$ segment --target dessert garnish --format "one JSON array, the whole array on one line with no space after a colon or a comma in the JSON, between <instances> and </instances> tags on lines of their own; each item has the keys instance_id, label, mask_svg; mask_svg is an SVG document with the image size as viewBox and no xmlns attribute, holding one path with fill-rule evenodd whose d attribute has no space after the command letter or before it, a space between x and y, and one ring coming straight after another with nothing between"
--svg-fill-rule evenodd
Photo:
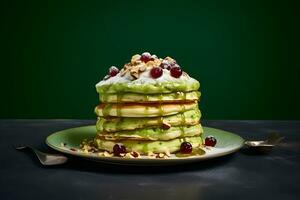
<instances>
[{"instance_id":1,"label":"dessert garnish","mask_svg":"<svg viewBox=\"0 0 300 200\"><path fill-rule=\"evenodd\" d=\"M162 68L158 67L153 67L150 72L151 73L151 77L155 79L160 77L161 75L162 77L163 72Z\"/></svg>"},{"instance_id":2,"label":"dessert garnish","mask_svg":"<svg viewBox=\"0 0 300 200\"><path fill-rule=\"evenodd\" d=\"M191 144L192 143L187 142L183 142L180 147L180 153L186 154L190 154L192 152L193 148Z\"/></svg>"},{"instance_id":3,"label":"dessert garnish","mask_svg":"<svg viewBox=\"0 0 300 200\"><path fill-rule=\"evenodd\" d=\"M217 141L215 137L211 136L207 136L205 139L205 145L208 146L214 147L216 145Z\"/></svg>"},{"instance_id":4,"label":"dessert garnish","mask_svg":"<svg viewBox=\"0 0 300 200\"><path fill-rule=\"evenodd\" d=\"M116 143L118 144L115 144L113 148L113 152L115 156L120 156L121 154L125 154L126 152L126 147L124 145L120 144Z\"/></svg>"},{"instance_id":5,"label":"dessert garnish","mask_svg":"<svg viewBox=\"0 0 300 200\"><path fill-rule=\"evenodd\" d=\"M172 68L171 66L170 72L173 77L178 78L182 75L182 71L180 67L178 66L173 66Z\"/></svg>"}]
</instances>

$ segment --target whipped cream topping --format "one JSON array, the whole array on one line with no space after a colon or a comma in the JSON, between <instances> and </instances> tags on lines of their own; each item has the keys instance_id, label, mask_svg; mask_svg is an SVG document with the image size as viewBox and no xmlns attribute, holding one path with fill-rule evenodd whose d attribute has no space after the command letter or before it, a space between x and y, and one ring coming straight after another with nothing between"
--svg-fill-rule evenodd
<instances>
[{"instance_id":1,"label":"whipped cream topping","mask_svg":"<svg viewBox=\"0 0 300 200\"><path fill-rule=\"evenodd\" d=\"M100 81L100 82L96 84L96 87L99 87L103 85L108 85L121 83L132 84L154 84L166 82L186 82L187 84L190 82L195 82L196 80L190 77L187 73L183 72L181 76L177 78L171 76L170 70L168 69L162 69L163 71L162 75L160 77L156 78L151 77L151 73L150 72L153 67L159 67L160 63L173 62L171 61L176 62L176 61L169 57L167 57L163 60L164 59L160 59L155 56L154 60L146 63L140 61L140 55L134 55L132 58L130 63L125 64L124 68L116 75ZM135 72L138 71L138 76L133 76L132 72L133 70L135 74ZM143 71L139 71L142 67Z\"/></svg>"}]
</instances>

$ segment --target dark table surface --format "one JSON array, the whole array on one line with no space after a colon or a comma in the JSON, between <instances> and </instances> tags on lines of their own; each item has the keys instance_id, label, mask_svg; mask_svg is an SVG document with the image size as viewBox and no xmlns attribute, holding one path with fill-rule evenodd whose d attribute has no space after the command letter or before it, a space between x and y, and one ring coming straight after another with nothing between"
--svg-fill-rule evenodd
<instances>
[{"instance_id":1,"label":"dark table surface","mask_svg":"<svg viewBox=\"0 0 300 200\"><path fill-rule=\"evenodd\" d=\"M242 150L232 155L212 160L179 166L149 167L140 167L118 166L96 163L72 157L66 165L51 167L42 167L31 152L20 152L12 148L11 144L31 144L45 151L52 152L44 143L45 137L53 132L67 128L95 123L91 120L0 120L0 199L73 199L149 199L153 200L164 199L180 200L195 199L226 199L230 198L239 199L300 199L300 121L203 121L204 125L222 129L236 133L247 139L262 139L272 132L277 132L286 137L284 141L268 155L252 154Z\"/></svg>"}]
</instances>

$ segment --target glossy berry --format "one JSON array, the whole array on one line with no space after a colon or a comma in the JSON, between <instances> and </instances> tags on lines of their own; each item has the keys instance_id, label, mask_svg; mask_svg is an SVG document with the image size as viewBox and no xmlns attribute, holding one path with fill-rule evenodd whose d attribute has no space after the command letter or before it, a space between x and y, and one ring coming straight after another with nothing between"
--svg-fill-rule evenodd
<instances>
[{"instance_id":1,"label":"glossy berry","mask_svg":"<svg viewBox=\"0 0 300 200\"><path fill-rule=\"evenodd\" d=\"M116 76L119 72L119 69L117 67L113 66L112 65L109 69L109 76L112 77Z\"/></svg>"},{"instance_id":2,"label":"glossy berry","mask_svg":"<svg viewBox=\"0 0 300 200\"><path fill-rule=\"evenodd\" d=\"M155 60L154 59L151 55L150 53L146 52L144 52L141 56L140 60L146 63L151 60Z\"/></svg>"},{"instance_id":3,"label":"glossy berry","mask_svg":"<svg viewBox=\"0 0 300 200\"><path fill-rule=\"evenodd\" d=\"M186 154L190 154L191 153L193 148L192 147L191 143L187 142L182 142L180 148L180 153Z\"/></svg>"},{"instance_id":4,"label":"glossy berry","mask_svg":"<svg viewBox=\"0 0 300 200\"><path fill-rule=\"evenodd\" d=\"M170 72L172 77L178 78L182 75L182 71L180 67L177 65L173 66L175 67L171 67Z\"/></svg>"},{"instance_id":5,"label":"glossy berry","mask_svg":"<svg viewBox=\"0 0 300 200\"><path fill-rule=\"evenodd\" d=\"M126 149L124 145L120 144L115 144L113 148L113 152L115 156L120 156L121 153L126 153Z\"/></svg>"},{"instance_id":6,"label":"glossy berry","mask_svg":"<svg viewBox=\"0 0 300 200\"><path fill-rule=\"evenodd\" d=\"M153 67L150 72L151 76L151 77L155 79L160 77L161 75L162 77L163 72L162 68L158 67Z\"/></svg>"},{"instance_id":7,"label":"glossy berry","mask_svg":"<svg viewBox=\"0 0 300 200\"><path fill-rule=\"evenodd\" d=\"M216 145L217 141L213 136L209 136L205 138L205 145L208 146L214 147Z\"/></svg>"}]
</instances>

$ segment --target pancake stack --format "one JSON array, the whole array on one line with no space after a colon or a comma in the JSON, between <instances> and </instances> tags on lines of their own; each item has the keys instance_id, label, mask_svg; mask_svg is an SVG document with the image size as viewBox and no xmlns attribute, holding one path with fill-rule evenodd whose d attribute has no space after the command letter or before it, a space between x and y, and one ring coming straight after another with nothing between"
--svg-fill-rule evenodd
<instances>
[{"instance_id":1,"label":"pancake stack","mask_svg":"<svg viewBox=\"0 0 300 200\"><path fill-rule=\"evenodd\" d=\"M115 146L120 146L128 152L136 152L140 154L148 155L152 153L163 153L167 155L179 151L182 143L187 142L191 144L193 148L202 145L202 140L201 135L203 131L200 122L201 113L198 107L198 102L200 95L198 91L200 85L198 81L190 77L187 73L183 72L175 60L169 57L162 59L148 53L144 53L141 55L134 55L129 63L128 63L120 70L114 66L110 68L109 73L105 78L96 85L96 87L101 103L94 109L98 117L96 126L97 128L97 135L94 141L96 147L101 150L112 152L116 149Z\"/></svg>"}]
</instances>

